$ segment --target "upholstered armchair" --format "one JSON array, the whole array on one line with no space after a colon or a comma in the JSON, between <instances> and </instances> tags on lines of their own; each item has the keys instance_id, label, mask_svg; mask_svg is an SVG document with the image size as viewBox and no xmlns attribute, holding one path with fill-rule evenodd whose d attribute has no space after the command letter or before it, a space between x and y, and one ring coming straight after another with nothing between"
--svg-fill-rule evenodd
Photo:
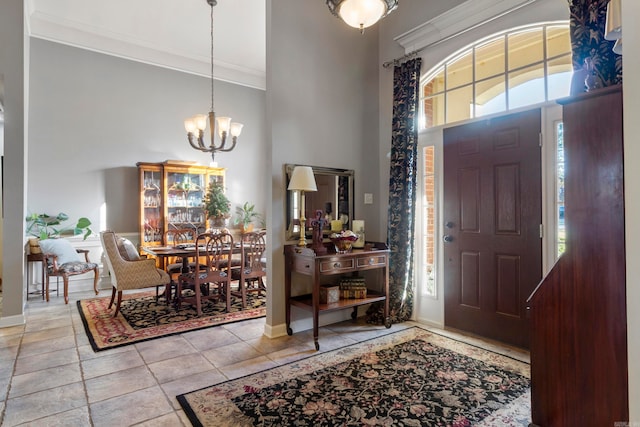
<instances>
[{"instance_id":1,"label":"upholstered armchair","mask_svg":"<svg viewBox=\"0 0 640 427\"><path fill-rule=\"evenodd\" d=\"M69 299L68 295L69 291L69 279L71 276L83 274L93 271L94 275L93 285L96 296L98 292L97 286L99 274L98 269L98 264L90 262L88 255L89 251L85 249L77 249L73 248L70 242L65 239L48 239L40 241L39 244L44 255L46 267L45 289L46 301L49 302L49 293L50 277L62 277L63 281L64 291L63 290L65 304L68 304Z\"/></svg>"},{"instance_id":2,"label":"upholstered armchair","mask_svg":"<svg viewBox=\"0 0 640 427\"><path fill-rule=\"evenodd\" d=\"M153 287L165 286L167 292L169 292L168 286L170 282L170 278L166 271L156 268L156 259L140 259L128 260L123 257L123 253L128 252L118 247L118 238L113 231L105 231L100 233L100 237L108 267L111 273L112 295L109 307L110 309L113 304L117 294L117 299L114 317L118 316L122 299L122 292L126 290L142 289Z\"/></svg>"}]
</instances>

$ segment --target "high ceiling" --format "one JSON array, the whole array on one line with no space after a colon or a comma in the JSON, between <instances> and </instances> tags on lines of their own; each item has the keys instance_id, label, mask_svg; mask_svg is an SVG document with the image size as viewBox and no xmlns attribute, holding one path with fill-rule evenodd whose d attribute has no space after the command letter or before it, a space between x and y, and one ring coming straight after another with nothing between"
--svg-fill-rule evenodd
<instances>
[{"instance_id":1,"label":"high ceiling","mask_svg":"<svg viewBox=\"0 0 640 427\"><path fill-rule=\"evenodd\" d=\"M210 76L210 7L204 0L27 0L29 32L31 36L130 59L206 76ZM214 76L218 79L261 89L265 89L266 33L266 0L219 0L214 9Z\"/></svg>"}]
</instances>

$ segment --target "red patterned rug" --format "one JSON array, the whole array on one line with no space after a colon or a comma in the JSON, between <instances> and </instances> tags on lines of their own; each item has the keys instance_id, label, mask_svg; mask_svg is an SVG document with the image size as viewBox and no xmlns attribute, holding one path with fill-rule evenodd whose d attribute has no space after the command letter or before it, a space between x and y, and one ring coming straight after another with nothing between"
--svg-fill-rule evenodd
<instances>
[{"instance_id":1,"label":"red patterned rug","mask_svg":"<svg viewBox=\"0 0 640 427\"><path fill-rule=\"evenodd\" d=\"M120 313L117 317L113 317L114 308L108 309L110 297L95 298L77 301L77 305L88 337L94 351L99 351L176 334L266 316L265 297L256 295L252 293L247 295L248 300L246 309L242 309L240 298L232 298L232 306L229 312L225 311L224 303L208 301L203 302L203 315L198 318L195 308L188 304L183 304L179 311L173 306L168 306L162 297L157 301L154 293L138 293L123 296Z\"/></svg>"}]
</instances>

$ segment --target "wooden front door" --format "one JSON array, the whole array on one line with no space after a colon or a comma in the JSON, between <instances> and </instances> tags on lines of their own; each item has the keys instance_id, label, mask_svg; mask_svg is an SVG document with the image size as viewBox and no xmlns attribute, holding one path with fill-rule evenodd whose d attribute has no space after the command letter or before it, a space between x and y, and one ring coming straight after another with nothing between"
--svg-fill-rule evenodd
<instances>
[{"instance_id":1,"label":"wooden front door","mask_svg":"<svg viewBox=\"0 0 640 427\"><path fill-rule=\"evenodd\" d=\"M541 151L539 141L541 117L540 109L481 121L446 129L444 133L444 187L445 325L528 349L529 337L526 300L541 279L542 269L542 244L540 236L541 214Z\"/></svg>"}]
</instances>

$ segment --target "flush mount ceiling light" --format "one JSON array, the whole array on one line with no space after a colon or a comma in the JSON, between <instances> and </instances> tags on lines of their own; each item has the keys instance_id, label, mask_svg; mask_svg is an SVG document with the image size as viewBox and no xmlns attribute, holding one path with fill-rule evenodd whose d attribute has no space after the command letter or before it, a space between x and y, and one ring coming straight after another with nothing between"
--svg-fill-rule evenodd
<instances>
[{"instance_id":1,"label":"flush mount ceiling light","mask_svg":"<svg viewBox=\"0 0 640 427\"><path fill-rule=\"evenodd\" d=\"M230 117L216 117L214 110L214 56L213 58L214 44L213 37L214 31L213 8L217 3L217 0L206 0L211 9L210 18L210 36L211 46L210 50L211 68L210 76L211 94L211 109L208 115L200 114L185 120L184 123L190 145L195 149L205 152L211 153L212 160L215 161L215 152L227 152L234 149L243 126L241 123L232 123ZM208 121L210 132L210 145L206 146L204 142L204 132ZM215 144L216 123L220 141L219 145ZM230 146L226 146L227 139L230 133L232 141Z\"/></svg>"},{"instance_id":2,"label":"flush mount ceiling light","mask_svg":"<svg viewBox=\"0 0 640 427\"><path fill-rule=\"evenodd\" d=\"M398 0L326 0L327 5L332 13L336 16L340 18L351 27L358 28L362 34L364 29L374 24L379 20L387 15L395 9L398 5Z\"/></svg>"}]
</instances>

